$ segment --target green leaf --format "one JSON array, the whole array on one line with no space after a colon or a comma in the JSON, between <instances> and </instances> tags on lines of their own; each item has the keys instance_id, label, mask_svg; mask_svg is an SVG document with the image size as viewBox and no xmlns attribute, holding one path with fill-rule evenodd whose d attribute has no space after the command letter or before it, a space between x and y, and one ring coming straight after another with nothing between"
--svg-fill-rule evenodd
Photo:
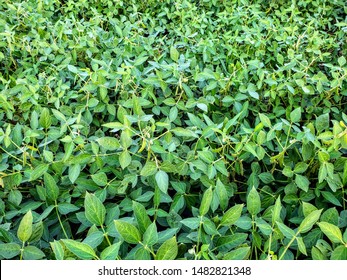
<instances>
[{"instance_id":1,"label":"green leaf","mask_svg":"<svg viewBox=\"0 0 347 280\"><path fill-rule=\"evenodd\" d=\"M309 181L307 177L305 176L301 176L303 175L296 174L295 177L295 182L298 187L306 192L308 191L310 182Z\"/></svg>"},{"instance_id":2,"label":"green leaf","mask_svg":"<svg viewBox=\"0 0 347 280\"><path fill-rule=\"evenodd\" d=\"M143 168L142 169L140 173L141 176L147 176L145 177L150 176L156 174L157 168L157 167L156 163L151 161L147 161Z\"/></svg>"},{"instance_id":3,"label":"green leaf","mask_svg":"<svg viewBox=\"0 0 347 280\"><path fill-rule=\"evenodd\" d=\"M120 140L120 145L125 149L129 148L132 144L132 140L130 136L129 135L129 130L124 130L121 135Z\"/></svg>"},{"instance_id":4,"label":"green leaf","mask_svg":"<svg viewBox=\"0 0 347 280\"><path fill-rule=\"evenodd\" d=\"M303 200L302 205L304 217L306 217L312 212L316 210L318 210L315 206L311 204L304 201Z\"/></svg>"},{"instance_id":5,"label":"green leaf","mask_svg":"<svg viewBox=\"0 0 347 280\"><path fill-rule=\"evenodd\" d=\"M68 70L75 74L79 73L78 72L78 70L75 66L71 65L67 65Z\"/></svg>"},{"instance_id":6,"label":"green leaf","mask_svg":"<svg viewBox=\"0 0 347 280\"><path fill-rule=\"evenodd\" d=\"M305 216L305 218L301 223L298 229L298 232L303 233L305 233L309 231L318 220L320 216L323 209L319 210L312 211L306 218Z\"/></svg>"},{"instance_id":7,"label":"green leaf","mask_svg":"<svg viewBox=\"0 0 347 280\"><path fill-rule=\"evenodd\" d=\"M248 212L252 215L256 215L260 212L261 204L260 197L258 192L254 186L253 186L247 196L247 208Z\"/></svg>"},{"instance_id":8,"label":"green leaf","mask_svg":"<svg viewBox=\"0 0 347 280\"><path fill-rule=\"evenodd\" d=\"M71 183L74 183L80 174L81 168L80 164L73 164L75 165L70 165L69 167L68 176Z\"/></svg>"},{"instance_id":9,"label":"green leaf","mask_svg":"<svg viewBox=\"0 0 347 280\"><path fill-rule=\"evenodd\" d=\"M31 171L30 177L30 181L36 180L37 179L43 175L43 174L47 172L49 165L47 164L41 164L37 166L36 167L33 171Z\"/></svg>"},{"instance_id":10,"label":"green leaf","mask_svg":"<svg viewBox=\"0 0 347 280\"><path fill-rule=\"evenodd\" d=\"M281 220L280 216L282 207L280 197L280 195L276 200L275 204L272 211L272 222L273 226L276 222L281 222Z\"/></svg>"},{"instance_id":11,"label":"green leaf","mask_svg":"<svg viewBox=\"0 0 347 280\"><path fill-rule=\"evenodd\" d=\"M217 239L217 243L216 245L220 251L228 251L232 249L237 247L243 243L247 240L248 234L246 233L233 233L232 235L222 236Z\"/></svg>"},{"instance_id":12,"label":"green leaf","mask_svg":"<svg viewBox=\"0 0 347 280\"><path fill-rule=\"evenodd\" d=\"M94 182L95 183L99 186L106 186L108 181L107 175L103 172L101 172L91 175L91 177Z\"/></svg>"},{"instance_id":13,"label":"green leaf","mask_svg":"<svg viewBox=\"0 0 347 280\"><path fill-rule=\"evenodd\" d=\"M198 151L198 154L199 158L200 158L207 163L212 163L214 160L214 156L212 152L210 151Z\"/></svg>"},{"instance_id":14,"label":"green leaf","mask_svg":"<svg viewBox=\"0 0 347 280\"><path fill-rule=\"evenodd\" d=\"M122 123L118 122L112 122L103 124L101 125L108 128L110 128L118 130L124 129L124 125Z\"/></svg>"},{"instance_id":15,"label":"green leaf","mask_svg":"<svg viewBox=\"0 0 347 280\"><path fill-rule=\"evenodd\" d=\"M261 121L264 125L266 127L271 127L271 122L270 120L265 114L259 113L259 116Z\"/></svg>"},{"instance_id":16,"label":"green leaf","mask_svg":"<svg viewBox=\"0 0 347 280\"><path fill-rule=\"evenodd\" d=\"M216 161L214 164L214 166L216 169L218 171L225 176L229 177L227 176L229 176L229 172L228 172L225 164L223 160L218 160L220 161Z\"/></svg>"},{"instance_id":17,"label":"green leaf","mask_svg":"<svg viewBox=\"0 0 347 280\"><path fill-rule=\"evenodd\" d=\"M296 164L294 170L295 173L300 173L300 174L305 172L307 170L308 166L309 165L303 162L300 162Z\"/></svg>"},{"instance_id":18,"label":"green leaf","mask_svg":"<svg viewBox=\"0 0 347 280\"><path fill-rule=\"evenodd\" d=\"M222 182L221 183L220 179L217 179L216 187L216 191L220 204L221 208L223 211L227 208L228 204L228 194L226 188Z\"/></svg>"},{"instance_id":19,"label":"green leaf","mask_svg":"<svg viewBox=\"0 0 347 280\"><path fill-rule=\"evenodd\" d=\"M20 254L21 247L19 244L15 243L5 243L1 244L0 245L0 256L1 256L6 259L11 259Z\"/></svg>"},{"instance_id":20,"label":"green leaf","mask_svg":"<svg viewBox=\"0 0 347 280\"><path fill-rule=\"evenodd\" d=\"M227 212L225 212L221 220L220 225L223 226L230 226L236 223L236 222L241 216L242 210L244 206L244 204L237 204L229 209Z\"/></svg>"},{"instance_id":21,"label":"green leaf","mask_svg":"<svg viewBox=\"0 0 347 280\"><path fill-rule=\"evenodd\" d=\"M142 204L135 201L134 200L132 204L134 213L140 232L141 233L143 234L151 223L151 221L144 206Z\"/></svg>"},{"instance_id":22,"label":"green leaf","mask_svg":"<svg viewBox=\"0 0 347 280\"><path fill-rule=\"evenodd\" d=\"M270 172L265 172L258 175L258 176L261 181L265 184L269 184L275 180L273 176Z\"/></svg>"},{"instance_id":23,"label":"green leaf","mask_svg":"<svg viewBox=\"0 0 347 280\"><path fill-rule=\"evenodd\" d=\"M115 220L114 222L117 230L122 237L127 243L132 244L138 244L141 240L141 234L137 228L133 225L127 222L120 220Z\"/></svg>"},{"instance_id":24,"label":"green leaf","mask_svg":"<svg viewBox=\"0 0 347 280\"><path fill-rule=\"evenodd\" d=\"M135 60L134 65L134 66L138 66L143 64L148 58L148 56L142 56L144 57L139 57Z\"/></svg>"},{"instance_id":25,"label":"green leaf","mask_svg":"<svg viewBox=\"0 0 347 280\"><path fill-rule=\"evenodd\" d=\"M17 231L17 235L19 239L23 242L25 242L29 240L31 236L32 232L32 228L33 218L31 210L29 210L23 217L20 223Z\"/></svg>"},{"instance_id":26,"label":"green leaf","mask_svg":"<svg viewBox=\"0 0 347 280\"><path fill-rule=\"evenodd\" d=\"M163 193L167 193L168 188L169 184L169 179L168 174L164 171L160 170L156 173L155 178L155 179L159 188Z\"/></svg>"},{"instance_id":27,"label":"green leaf","mask_svg":"<svg viewBox=\"0 0 347 280\"><path fill-rule=\"evenodd\" d=\"M190 217L192 218L187 218L180 221L182 224L189 228L193 230L198 228L200 226L200 222L201 222L200 218Z\"/></svg>"},{"instance_id":28,"label":"green leaf","mask_svg":"<svg viewBox=\"0 0 347 280\"><path fill-rule=\"evenodd\" d=\"M41 259L45 257L45 254L38 248L34 246L27 246L24 248L23 255L23 259L26 260L37 260Z\"/></svg>"},{"instance_id":29,"label":"green leaf","mask_svg":"<svg viewBox=\"0 0 347 280\"><path fill-rule=\"evenodd\" d=\"M32 233L28 241L29 243L38 242L41 238L43 234L44 230L43 222L40 219L40 221L34 224L33 225L32 229Z\"/></svg>"},{"instance_id":30,"label":"green leaf","mask_svg":"<svg viewBox=\"0 0 347 280\"><path fill-rule=\"evenodd\" d=\"M74 254L79 258L83 260L87 260L96 259L97 257L93 249L90 245L79 242L74 240L68 239L62 239L63 242L67 249Z\"/></svg>"},{"instance_id":31,"label":"green leaf","mask_svg":"<svg viewBox=\"0 0 347 280\"><path fill-rule=\"evenodd\" d=\"M58 209L59 213L63 214L64 215L65 215L69 213L74 212L80 209L80 208L73 204L65 203L59 203L58 205Z\"/></svg>"},{"instance_id":32,"label":"green leaf","mask_svg":"<svg viewBox=\"0 0 347 280\"><path fill-rule=\"evenodd\" d=\"M203 223L203 227L205 231L207 234L212 236L213 235L219 234L219 232L218 232L214 222L210 220L206 219L204 219Z\"/></svg>"},{"instance_id":33,"label":"green leaf","mask_svg":"<svg viewBox=\"0 0 347 280\"><path fill-rule=\"evenodd\" d=\"M101 147L105 149L106 150L116 150L120 148L121 146L118 140L119 139L117 139L113 137L102 137L98 139L97 140L97 141Z\"/></svg>"},{"instance_id":34,"label":"green leaf","mask_svg":"<svg viewBox=\"0 0 347 280\"><path fill-rule=\"evenodd\" d=\"M56 183L54 179L49 173L45 173L44 176L44 181L46 189L46 197L51 200L54 201L56 201L59 195L59 188Z\"/></svg>"},{"instance_id":35,"label":"green leaf","mask_svg":"<svg viewBox=\"0 0 347 280\"><path fill-rule=\"evenodd\" d=\"M321 192L324 198L331 203L337 206L343 207L342 206L342 205L340 201L335 197L333 193L325 191L323 191Z\"/></svg>"},{"instance_id":36,"label":"green leaf","mask_svg":"<svg viewBox=\"0 0 347 280\"><path fill-rule=\"evenodd\" d=\"M130 165L132 159L130 153L126 150L125 150L120 154L119 159L119 161L122 169L124 169L128 166Z\"/></svg>"},{"instance_id":37,"label":"green leaf","mask_svg":"<svg viewBox=\"0 0 347 280\"><path fill-rule=\"evenodd\" d=\"M346 63L346 58L343 56L342 56L338 58L338 63L340 67L341 65L341 67L345 65Z\"/></svg>"},{"instance_id":38,"label":"green leaf","mask_svg":"<svg viewBox=\"0 0 347 280\"><path fill-rule=\"evenodd\" d=\"M170 49L170 56L173 61L177 62L179 57L179 53L175 47L173 46L171 46Z\"/></svg>"},{"instance_id":39,"label":"green leaf","mask_svg":"<svg viewBox=\"0 0 347 280\"><path fill-rule=\"evenodd\" d=\"M39 124L45 129L47 129L51 126L52 122L52 118L51 118L49 109L47 108L43 108L40 114Z\"/></svg>"},{"instance_id":40,"label":"green leaf","mask_svg":"<svg viewBox=\"0 0 347 280\"><path fill-rule=\"evenodd\" d=\"M336 243L343 243L343 240L341 230L336 226L332 224L325 222L319 222L318 225L323 233L333 242Z\"/></svg>"},{"instance_id":41,"label":"green leaf","mask_svg":"<svg viewBox=\"0 0 347 280\"><path fill-rule=\"evenodd\" d=\"M155 222L154 222L148 226L144 234L143 235L143 243L148 246L151 246L157 243L158 241L158 235L157 228Z\"/></svg>"},{"instance_id":42,"label":"green leaf","mask_svg":"<svg viewBox=\"0 0 347 280\"><path fill-rule=\"evenodd\" d=\"M52 241L54 242L50 242L51 247L54 253L56 260L63 260L64 258L64 249L60 241Z\"/></svg>"},{"instance_id":43,"label":"green leaf","mask_svg":"<svg viewBox=\"0 0 347 280\"><path fill-rule=\"evenodd\" d=\"M107 247L101 252L100 257L101 260L116 260L117 258L120 246L122 244L121 240L120 242L115 243Z\"/></svg>"},{"instance_id":44,"label":"green leaf","mask_svg":"<svg viewBox=\"0 0 347 280\"><path fill-rule=\"evenodd\" d=\"M334 207L326 210L321 216L320 221L329 223L334 225L338 225L339 219L339 213L335 207Z\"/></svg>"},{"instance_id":45,"label":"green leaf","mask_svg":"<svg viewBox=\"0 0 347 280\"><path fill-rule=\"evenodd\" d=\"M316 118L315 125L318 132L320 132L329 128L329 121L330 123L329 113L328 113L321 115Z\"/></svg>"},{"instance_id":46,"label":"green leaf","mask_svg":"<svg viewBox=\"0 0 347 280\"><path fill-rule=\"evenodd\" d=\"M330 157L329 153L328 153L325 151L319 151L318 154L318 158L321 163L324 163L320 166L324 165L322 166L326 166L325 162L329 161Z\"/></svg>"},{"instance_id":47,"label":"green leaf","mask_svg":"<svg viewBox=\"0 0 347 280\"><path fill-rule=\"evenodd\" d=\"M297 237L296 239L298 244L298 248L301 253L307 256L307 253L305 244L302 237Z\"/></svg>"},{"instance_id":48,"label":"green leaf","mask_svg":"<svg viewBox=\"0 0 347 280\"><path fill-rule=\"evenodd\" d=\"M82 243L90 245L93 249L96 249L104 240L105 236L103 232L99 230L98 231L94 225L95 231L90 233L89 232L87 236L82 242Z\"/></svg>"},{"instance_id":49,"label":"green leaf","mask_svg":"<svg viewBox=\"0 0 347 280\"><path fill-rule=\"evenodd\" d=\"M97 196L96 198L95 194L88 194L90 193L86 192L84 203L85 211L85 215L88 221L95 225L99 226L103 225L105 220L106 210L104 206Z\"/></svg>"},{"instance_id":50,"label":"green leaf","mask_svg":"<svg viewBox=\"0 0 347 280\"><path fill-rule=\"evenodd\" d=\"M301 107L299 107L295 109L290 113L290 118L291 122L295 123L300 121L301 119Z\"/></svg>"},{"instance_id":51,"label":"green leaf","mask_svg":"<svg viewBox=\"0 0 347 280\"><path fill-rule=\"evenodd\" d=\"M315 260L326 260L327 258L323 255L321 251L315 247L312 247L311 253L312 255L312 259Z\"/></svg>"},{"instance_id":52,"label":"green leaf","mask_svg":"<svg viewBox=\"0 0 347 280\"><path fill-rule=\"evenodd\" d=\"M331 256L331 260L347 260L347 247L345 245L341 245L337 247L336 247L334 251L332 252Z\"/></svg>"},{"instance_id":53,"label":"green leaf","mask_svg":"<svg viewBox=\"0 0 347 280\"><path fill-rule=\"evenodd\" d=\"M159 248L156 254L155 260L174 260L176 257L178 253L178 246L176 241L176 237L175 236L165 241Z\"/></svg>"},{"instance_id":54,"label":"green leaf","mask_svg":"<svg viewBox=\"0 0 347 280\"><path fill-rule=\"evenodd\" d=\"M269 236L271 233L273 229L272 228L264 219L260 218L256 218L255 222L257 227L259 228L260 232L267 236Z\"/></svg>"},{"instance_id":55,"label":"green leaf","mask_svg":"<svg viewBox=\"0 0 347 280\"><path fill-rule=\"evenodd\" d=\"M295 234L294 230L293 230L287 226L280 222L276 222L277 225L279 229L286 238L292 239L295 235Z\"/></svg>"},{"instance_id":56,"label":"green leaf","mask_svg":"<svg viewBox=\"0 0 347 280\"><path fill-rule=\"evenodd\" d=\"M136 250L135 255L135 260L151 260L150 252L146 249L144 247L140 247Z\"/></svg>"},{"instance_id":57,"label":"green leaf","mask_svg":"<svg viewBox=\"0 0 347 280\"><path fill-rule=\"evenodd\" d=\"M257 90L255 85L251 83L249 84L248 85L247 90L250 96L254 98L255 99L259 100L259 95L257 91L255 90Z\"/></svg>"},{"instance_id":58,"label":"green leaf","mask_svg":"<svg viewBox=\"0 0 347 280\"><path fill-rule=\"evenodd\" d=\"M223 260L245 260L249 254L251 248L248 246L246 247L241 247L234 250L224 255Z\"/></svg>"},{"instance_id":59,"label":"green leaf","mask_svg":"<svg viewBox=\"0 0 347 280\"><path fill-rule=\"evenodd\" d=\"M212 201L213 195L213 191L212 187L209 187L204 193L201 202L199 210L201 216L202 216L206 215L210 207Z\"/></svg>"},{"instance_id":60,"label":"green leaf","mask_svg":"<svg viewBox=\"0 0 347 280\"><path fill-rule=\"evenodd\" d=\"M196 138L199 136L194 132L188 129L183 128L179 127L177 127L171 130L176 136L183 137L187 137L192 138L190 137Z\"/></svg>"},{"instance_id":61,"label":"green leaf","mask_svg":"<svg viewBox=\"0 0 347 280\"><path fill-rule=\"evenodd\" d=\"M321 164L318 172L318 182L321 183L326 179L327 175L327 169L325 164Z\"/></svg>"}]
</instances>

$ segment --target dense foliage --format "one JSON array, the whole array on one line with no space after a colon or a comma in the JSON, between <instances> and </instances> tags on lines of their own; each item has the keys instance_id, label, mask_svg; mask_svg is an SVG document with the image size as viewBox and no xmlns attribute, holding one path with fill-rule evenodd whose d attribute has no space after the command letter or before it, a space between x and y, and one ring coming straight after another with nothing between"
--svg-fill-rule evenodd
<instances>
[{"instance_id":1,"label":"dense foliage","mask_svg":"<svg viewBox=\"0 0 347 280\"><path fill-rule=\"evenodd\" d=\"M347 7L344 0L267 0L190 0L117 0L2 0L0 7L0 259L347 259L347 81Z\"/></svg>"}]
</instances>

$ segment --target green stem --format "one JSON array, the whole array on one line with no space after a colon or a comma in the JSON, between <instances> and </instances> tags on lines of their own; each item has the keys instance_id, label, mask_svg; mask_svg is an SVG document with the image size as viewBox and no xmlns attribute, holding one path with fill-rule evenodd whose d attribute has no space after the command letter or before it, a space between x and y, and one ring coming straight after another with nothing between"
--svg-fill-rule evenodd
<instances>
[{"instance_id":1,"label":"green stem","mask_svg":"<svg viewBox=\"0 0 347 280\"><path fill-rule=\"evenodd\" d=\"M152 249L145 244L144 244L141 242L138 243L143 246L144 249L151 253L154 259L156 258L156 255Z\"/></svg>"},{"instance_id":2,"label":"green stem","mask_svg":"<svg viewBox=\"0 0 347 280\"><path fill-rule=\"evenodd\" d=\"M273 233L272 231L269 237L268 253L268 257L270 255L272 240L272 233Z\"/></svg>"},{"instance_id":3,"label":"green stem","mask_svg":"<svg viewBox=\"0 0 347 280\"><path fill-rule=\"evenodd\" d=\"M68 236L62 223L59 212L58 211L58 205L56 200L55 199L55 204L56 212L59 222L63 232L66 239L68 239Z\"/></svg>"},{"instance_id":4,"label":"green stem","mask_svg":"<svg viewBox=\"0 0 347 280\"><path fill-rule=\"evenodd\" d=\"M101 225L101 228L103 232L107 242L109 245L110 247L112 245L108 237L108 235L106 231L105 230L103 225Z\"/></svg>"},{"instance_id":5,"label":"green stem","mask_svg":"<svg viewBox=\"0 0 347 280\"><path fill-rule=\"evenodd\" d=\"M284 250L279 259L280 260L283 258L286 252L294 241L295 241L296 238L299 233L300 232L297 232L290 241Z\"/></svg>"},{"instance_id":6,"label":"green stem","mask_svg":"<svg viewBox=\"0 0 347 280\"><path fill-rule=\"evenodd\" d=\"M199 248L200 238L202 227L203 223L202 221L202 217L200 217L200 224L199 226L197 239L196 250L195 258L193 259L197 260Z\"/></svg>"},{"instance_id":7,"label":"green stem","mask_svg":"<svg viewBox=\"0 0 347 280\"><path fill-rule=\"evenodd\" d=\"M22 245L22 246L20 250L20 260L22 260L23 259L23 255L25 243L23 240Z\"/></svg>"}]
</instances>

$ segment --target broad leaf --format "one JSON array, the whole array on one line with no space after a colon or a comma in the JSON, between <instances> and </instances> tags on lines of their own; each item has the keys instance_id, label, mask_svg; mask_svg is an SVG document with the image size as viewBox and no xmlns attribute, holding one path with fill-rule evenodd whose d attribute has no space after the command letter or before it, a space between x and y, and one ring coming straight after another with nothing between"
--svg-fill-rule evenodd
<instances>
[{"instance_id":1,"label":"broad leaf","mask_svg":"<svg viewBox=\"0 0 347 280\"><path fill-rule=\"evenodd\" d=\"M32 222L33 224L33 219L32 212L30 211L28 211L23 217L20 223L17 231L17 235L19 239L23 242L25 242L29 240L31 236L32 232L32 226L33 228Z\"/></svg>"},{"instance_id":2,"label":"broad leaf","mask_svg":"<svg viewBox=\"0 0 347 280\"><path fill-rule=\"evenodd\" d=\"M318 225L322 231L332 242L337 243L343 243L343 240L341 230L336 226L332 224L325 222L319 222Z\"/></svg>"},{"instance_id":3,"label":"broad leaf","mask_svg":"<svg viewBox=\"0 0 347 280\"><path fill-rule=\"evenodd\" d=\"M306 217L305 218L301 223L298 229L299 232L301 233L305 233L309 231L318 220L321 214L322 210L321 208L321 210L317 210L313 211Z\"/></svg>"},{"instance_id":4,"label":"broad leaf","mask_svg":"<svg viewBox=\"0 0 347 280\"><path fill-rule=\"evenodd\" d=\"M174 260L176 257L178 253L178 246L176 241L176 237L175 236L170 239L167 240L161 245L156 253L156 260Z\"/></svg>"},{"instance_id":5,"label":"broad leaf","mask_svg":"<svg viewBox=\"0 0 347 280\"><path fill-rule=\"evenodd\" d=\"M68 239L63 239L62 241L69 251L70 251L74 254L79 258L83 260L87 260L96 259L97 257L92 247L87 244L82 243L74 240Z\"/></svg>"},{"instance_id":6,"label":"broad leaf","mask_svg":"<svg viewBox=\"0 0 347 280\"><path fill-rule=\"evenodd\" d=\"M45 173L44 176L44 181L46 189L46 194L47 198L53 201L56 201L59 195L59 188L56 183L54 179L49 173Z\"/></svg>"},{"instance_id":7,"label":"broad leaf","mask_svg":"<svg viewBox=\"0 0 347 280\"><path fill-rule=\"evenodd\" d=\"M248 212L252 215L256 215L260 212L261 204L260 197L258 191L254 188L256 187L252 187L252 188L248 194L247 197L247 206Z\"/></svg>"},{"instance_id":8,"label":"broad leaf","mask_svg":"<svg viewBox=\"0 0 347 280\"><path fill-rule=\"evenodd\" d=\"M106 211L105 207L99 199L99 198L94 195L95 194L90 194L86 192L84 203L85 211L85 215L89 222L98 226L100 226L104 224L105 219Z\"/></svg>"},{"instance_id":9,"label":"broad leaf","mask_svg":"<svg viewBox=\"0 0 347 280\"><path fill-rule=\"evenodd\" d=\"M133 201L133 209L134 213L139 229L142 234L146 231L148 227L151 223L151 221L144 206L141 204L135 201Z\"/></svg>"},{"instance_id":10,"label":"broad leaf","mask_svg":"<svg viewBox=\"0 0 347 280\"><path fill-rule=\"evenodd\" d=\"M242 211L244 206L244 204L239 204L232 207L227 211L224 214L221 220L220 225L223 226L230 226L236 223L236 222L241 216Z\"/></svg>"},{"instance_id":11,"label":"broad leaf","mask_svg":"<svg viewBox=\"0 0 347 280\"><path fill-rule=\"evenodd\" d=\"M118 255L119 249L122 242L117 242L107 247L101 252L100 257L101 260L116 260Z\"/></svg>"},{"instance_id":12,"label":"broad leaf","mask_svg":"<svg viewBox=\"0 0 347 280\"><path fill-rule=\"evenodd\" d=\"M133 225L127 222L120 220L115 220L114 222L117 230L122 237L127 243L134 244L138 244L141 240L141 234L137 228Z\"/></svg>"}]
</instances>

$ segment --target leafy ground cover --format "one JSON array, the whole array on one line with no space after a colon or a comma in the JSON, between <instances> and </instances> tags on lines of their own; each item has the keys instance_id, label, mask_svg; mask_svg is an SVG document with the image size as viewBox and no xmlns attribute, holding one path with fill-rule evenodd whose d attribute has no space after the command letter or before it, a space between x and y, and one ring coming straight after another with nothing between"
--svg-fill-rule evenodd
<instances>
[{"instance_id":1,"label":"leafy ground cover","mask_svg":"<svg viewBox=\"0 0 347 280\"><path fill-rule=\"evenodd\" d=\"M347 259L347 109L347 8L343 0L281 1L163 0L159 1L59 0L3 0L0 6L0 259L339 259Z\"/></svg>"}]
</instances>

